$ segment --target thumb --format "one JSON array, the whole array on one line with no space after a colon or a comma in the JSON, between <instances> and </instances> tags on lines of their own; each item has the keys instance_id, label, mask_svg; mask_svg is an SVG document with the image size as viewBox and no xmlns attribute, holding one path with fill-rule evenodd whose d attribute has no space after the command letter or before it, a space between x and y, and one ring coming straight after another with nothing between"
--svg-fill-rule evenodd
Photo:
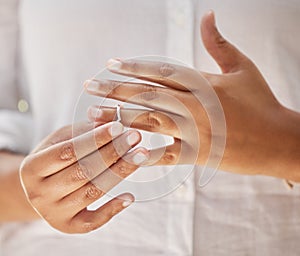
<instances>
[{"instance_id":1,"label":"thumb","mask_svg":"<svg viewBox=\"0 0 300 256\"><path fill-rule=\"evenodd\" d=\"M216 26L215 17L213 11L209 11L202 19L201 24L201 32L202 40L206 49L209 53L214 59L217 63L221 69L223 73L229 73L234 72L241 69L244 64L248 62L248 58L244 55L234 46L226 40L223 37L218 30Z\"/></svg>"}]
</instances>

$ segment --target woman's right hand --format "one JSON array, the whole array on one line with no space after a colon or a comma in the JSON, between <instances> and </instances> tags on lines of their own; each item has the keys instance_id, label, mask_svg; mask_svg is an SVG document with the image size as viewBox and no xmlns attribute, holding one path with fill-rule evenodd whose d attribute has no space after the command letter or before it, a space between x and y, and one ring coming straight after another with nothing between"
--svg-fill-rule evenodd
<instances>
[{"instance_id":1,"label":"woman's right hand","mask_svg":"<svg viewBox=\"0 0 300 256\"><path fill-rule=\"evenodd\" d=\"M147 150L143 148L138 148L130 152L127 152L141 141L141 136L137 131L131 130L123 133L123 126L118 122L112 122L96 127L91 123L82 123L62 128L50 135L29 155L24 160L20 169L20 176L23 187L29 201L36 211L53 227L65 233L85 233L96 229L104 224L134 201L134 197L127 193L114 198L96 210L91 212L86 207L105 194L122 180L136 170L142 162L148 159L149 155Z\"/></svg>"}]
</instances>

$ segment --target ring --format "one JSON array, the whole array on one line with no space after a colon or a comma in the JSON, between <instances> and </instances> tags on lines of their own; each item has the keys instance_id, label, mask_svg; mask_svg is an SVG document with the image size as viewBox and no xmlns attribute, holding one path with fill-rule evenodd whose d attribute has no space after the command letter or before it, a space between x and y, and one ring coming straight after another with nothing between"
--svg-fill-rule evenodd
<instances>
[{"instance_id":1,"label":"ring","mask_svg":"<svg viewBox=\"0 0 300 256\"><path fill-rule=\"evenodd\" d=\"M116 108L117 120L115 121L121 122L121 113L120 115L121 106L119 103Z\"/></svg>"}]
</instances>

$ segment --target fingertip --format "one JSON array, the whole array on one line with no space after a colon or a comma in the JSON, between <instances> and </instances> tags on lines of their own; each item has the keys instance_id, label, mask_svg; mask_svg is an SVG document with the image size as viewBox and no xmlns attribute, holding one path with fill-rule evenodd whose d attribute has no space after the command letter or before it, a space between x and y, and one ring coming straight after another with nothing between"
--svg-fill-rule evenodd
<instances>
[{"instance_id":1,"label":"fingertip","mask_svg":"<svg viewBox=\"0 0 300 256\"><path fill-rule=\"evenodd\" d=\"M122 207L125 208L132 204L135 201L135 197L130 193L125 193L123 194L118 196L117 198L122 201Z\"/></svg>"},{"instance_id":2,"label":"fingertip","mask_svg":"<svg viewBox=\"0 0 300 256\"><path fill-rule=\"evenodd\" d=\"M86 80L83 84L85 90L89 93L97 92L99 89L99 81L97 81L93 79L90 79Z\"/></svg>"},{"instance_id":3,"label":"fingertip","mask_svg":"<svg viewBox=\"0 0 300 256\"><path fill-rule=\"evenodd\" d=\"M144 164L148 159L149 161L150 155L150 151L143 147L138 147L124 156L123 159L130 164L138 166Z\"/></svg>"},{"instance_id":4,"label":"fingertip","mask_svg":"<svg viewBox=\"0 0 300 256\"><path fill-rule=\"evenodd\" d=\"M86 91L91 81L91 79L87 79L89 80L84 81L83 86Z\"/></svg>"},{"instance_id":5,"label":"fingertip","mask_svg":"<svg viewBox=\"0 0 300 256\"><path fill-rule=\"evenodd\" d=\"M103 112L99 107L95 106L90 106L87 111L88 119L93 121L98 120L102 117Z\"/></svg>"},{"instance_id":6,"label":"fingertip","mask_svg":"<svg viewBox=\"0 0 300 256\"><path fill-rule=\"evenodd\" d=\"M130 130L126 139L128 144L132 146L138 144L141 140L142 136L141 138L141 133L139 131L135 130Z\"/></svg>"},{"instance_id":7,"label":"fingertip","mask_svg":"<svg viewBox=\"0 0 300 256\"><path fill-rule=\"evenodd\" d=\"M122 134L124 130L124 128L123 124L117 121L113 121L112 123L111 121L111 124L109 128L109 132L110 134L113 138L118 136Z\"/></svg>"},{"instance_id":8,"label":"fingertip","mask_svg":"<svg viewBox=\"0 0 300 256\"><path fill-rule=\"evenodd\" d=\"M118 58L112 58L108 60L106 65L109 70L114 71L119 71L121 69L122 65L122 63L120 59Z\"/></svg>"},{"instance_id":9,"label":"fingertip","mask_svg":"<svg viewBox=\"0 0 300 256\"><path fill-rule=\"evenodd\" d=\"M215 18L215 14L214 9L213 11L212 9L208 11L207 14L208 17L212 22L214 25L216 22Z\"/></svg>"},{"instance_id":10,"label":"fingertip","mask_svg":"<svg viewBox=\"0 0 300 256\"><path fill-rule=\"evenodd\" d=\"M140 165L144 163L145 161L149 160L150 156L150 154L148 150L144 148L138 148L134 153L134 154L132 159L134 164L136 165Z\"/></svg>"},{"instance_id":11,"label":"fingertip","mask_svg":"<svg viewBox=\"0 0 300 256\"><path fill-rule=\"evenodd\" d=\"M209 10L202 18L201 23L201 32L203 37L203 33L207 32L205 31L210 31L212 29L216 29L216 23L215 14L213 10Z\"/></svg>"}]
</instances>

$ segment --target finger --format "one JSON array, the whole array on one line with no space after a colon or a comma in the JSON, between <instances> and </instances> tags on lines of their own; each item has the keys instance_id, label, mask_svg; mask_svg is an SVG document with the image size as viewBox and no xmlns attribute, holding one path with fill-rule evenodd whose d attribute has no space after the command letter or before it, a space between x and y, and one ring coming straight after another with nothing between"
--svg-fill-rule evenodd
<instances>
[{"instance_id":1,"label":"finger","mask_svg":"<svg viewBox=\"0 0 300 256\"><path fill-rule=\"evenodd\" d=\"M27 161L25 162L31 165L24 167L21 169L32 170L32 174L44 177L51 175L71 165L80 159L96 150L111 141L113 137L120 135L123 131L123 125L118 122L113 122L100 126L95 129L69 140L58 143L34 154L30 155L31 161Z\"/></svg>"},{"instance_id":2,"label":"finger","mask_svg":"<svg viewBox=\"0 0 300 256\"><path fill-rule=\"evenodd\" d=\"M156 111L137 109L132 109L120 108L121 121L124 126L143 130L151 132L155 132L167 135L178 138L180 138L180 124L185 121L184 117L179 116L168 113L169 114ZM99 107L95 106L91 106L88 111L88 115L90 120L98 122L109 122L115 119L116 115L116 108L107 107L101 106Z\"/></svg>"},{"instance_id":3,"label":"finger","mask_svg":"<svg viewBox=\"0 0 300 256\"><path fill-rule=\"evenodd\" d=\"M119 81L105 80L87 80L85 83L85 87L88 93L95 95L114 99L122 101L140 105L151 108L169 112L173 112L177 110L178 105L178 101L182 102L182 97L184 97L183 92L169 88L163 87L140 83L123 82Z\"/></svg>"},{"instance_id":4,"label":"finger","mask_svg":"<svg viewBox=\"0 0 300 256\"><path fill-rule=\"evenodd\" d=\"M197 70L187 67L163 62L151 61L140 60L134 59L126 60L112 59L108 61L108 68L111 72L119 74L126 76L133 77L152 82L163 85L167 87L183 91L191 91L198 88L202 85L206 85L207 82L201 75Z\"/></svg>"},{"instance_id":5,"label":"finger","mask_svg":"<svg viewBox=\"0 0 300 256\"><path fill-rule=\"evenodd\" d=\"M119 196L113 199L104 205L99 208L95 211L89 211L86 209L83 210L74 217L70 223L69 233L86 233L94 230L100 227L109 221L113 217L129 206L134 200L133 195L127 193Z\"/></svg>"},{"instance_id":6,"label":"finger","mask_svg":"<svg viewBox=\"0 0 300 256\"><path fill-rule=\"evenodd\" d=\"M143 166L159 166L170 165L189 164L194 162L197 157L196 152L195 153L191 146L186 143L185 142L178 139L174 139L174 144L168 146L155 149L149 151L150 155L148 160L143 163Z\"/></svg>"},{"instance_id":7,"label":"finger","mask_svg":"<svg viewBox=\"0 0 300 256\"><path fill-rule=\"evenodd\" d=\"M87 132L103 124L104 123L97 122L93 123L89 122L81 122L71 125L65 126L57 130L48 136L44 139L40 143L36 148L40 151L48 147L63 141L71 139L73 137L75 137Z\"/></svg>"},{"instance_id":8,"label":"finger","mask_svg":"<svg viewBox=\"0 0 300 256\"><path fill-rule=\"evenodd\" d=\"M126 155L115 164L94 179L77 190L69 194L62 199L59 203L62 210L68 213L72 217L107 193L124 179L134 172L139 166L141 164L149 158L149 154L147 150L143 148L139 148L131 152Z\"/></svg>"},{"instance_id":9,"label":"finger","mask_svg":"<svg viewBox=\"0 0 300 256\"><path fill-rule=\"evenodd\" d=\"M121 135L111 142L105 145L105 146L83 158L79 161L59 172L51 176L44 180L44 187L53 189L53 185L54 183L57 189L50 194L52 195L48 195L55 198L61 198L76 190L89 182L102 173L119 160L123 156L133 147L140 142L141 138L140 134L136 131L131 130Z\"/></svg>"},{"instance_id":10,"label":"finger","mask_svg":"<svg viewBox=\"0 0 300 256\"><path fill-rule=\"evenodd\" d=\"M92 182L97 188L103 191L106 193L109 191L118 184L125 178L135 171L138 167L148 160L150 156L148 150L147 150L143 148L140 148L127 155L112 167L96 177Z\"/></svg>"},{"instance_id":11,"label":"finger","mask_svg":"<svg viewBox=\"0 0 300 256\"><path fill-rule=\"evenodd\" d=\"M249 62L249 59L243 54L234 46L225 39L223 37L218 30L216 26L215 18L214 14L211 10L202 18L201 27L201 33L203 42L205 47L209 53L214 59L220 67L223 73L229 73L234 72L240 69L245 63Z\"/></svg>"}]
</instances>

